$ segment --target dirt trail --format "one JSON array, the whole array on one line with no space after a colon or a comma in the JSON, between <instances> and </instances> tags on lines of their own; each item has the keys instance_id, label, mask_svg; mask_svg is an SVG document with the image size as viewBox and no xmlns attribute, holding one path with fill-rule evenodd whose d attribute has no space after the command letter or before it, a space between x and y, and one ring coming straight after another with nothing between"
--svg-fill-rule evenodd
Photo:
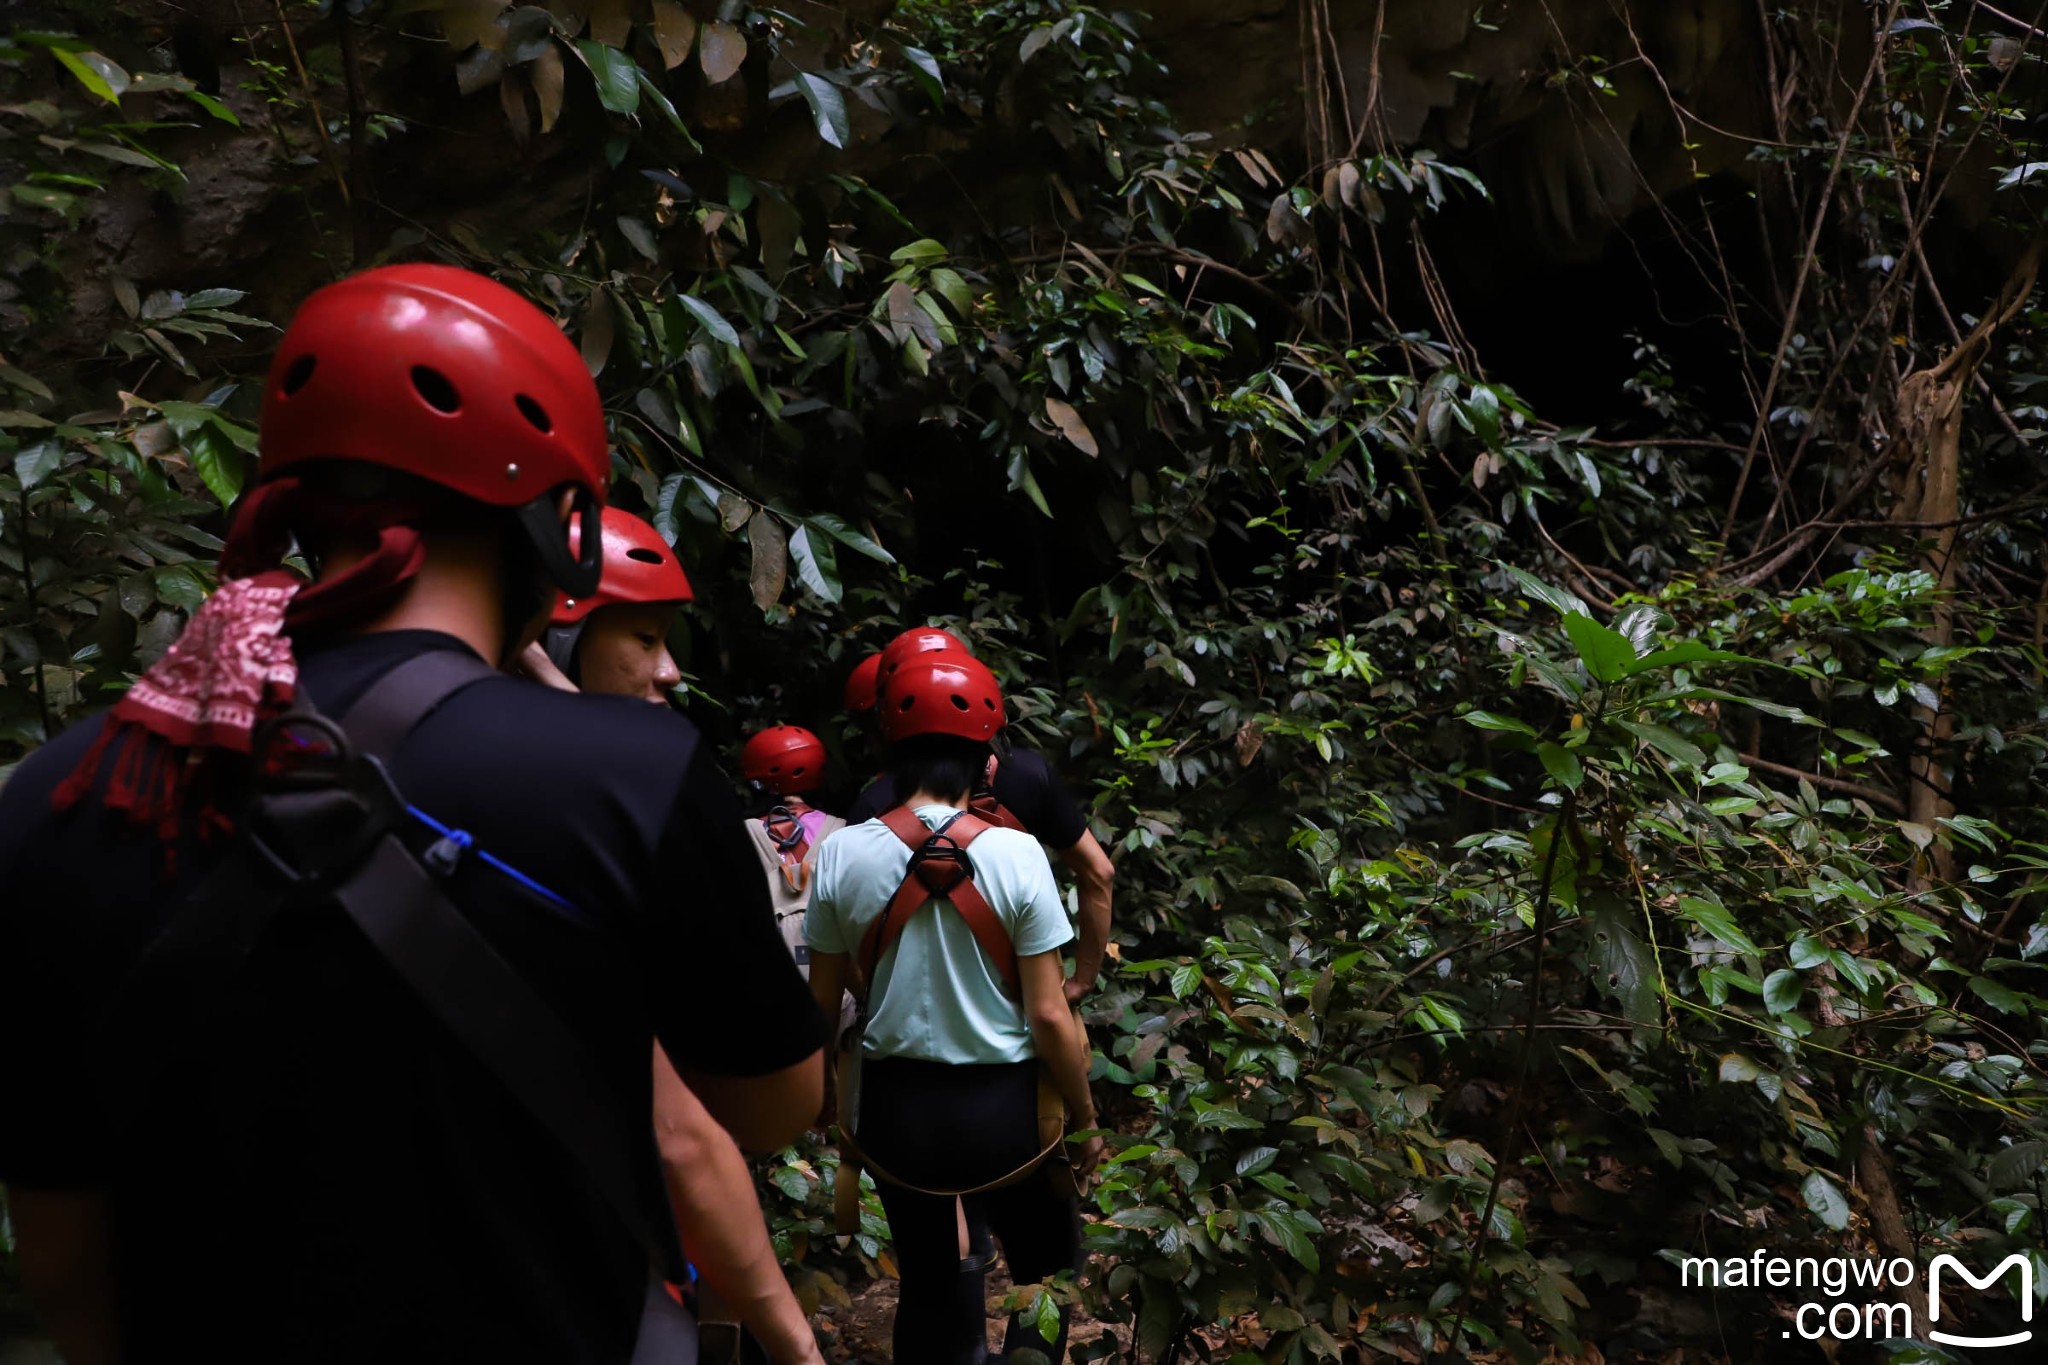
<instances>
[{"instance_id":1,"label":"dirt trail","mask_svg":"<svg viewBox=\"0 0 2048 1365\"><path fill-rule=\"evenodd\" d=\"M882 1365L893 1360L889 1336L897 1304L898 1286L894 1280L878 1280L855 1294L850 1308L825 1307L817 1321L828 1359L839 1365ZM1010 1282L1000 1266L990 1275L987 1292L991 1306L990 1349L999 1349L1003 1330L994 1316L1003 1297L1009 1292ZM1092 1341L1108 1334L1127 1344L1129 1329L1113 1327L1084 1316L1076 1319L1069 1340L1075 1343Z\"/></svg>"}]
</instances>

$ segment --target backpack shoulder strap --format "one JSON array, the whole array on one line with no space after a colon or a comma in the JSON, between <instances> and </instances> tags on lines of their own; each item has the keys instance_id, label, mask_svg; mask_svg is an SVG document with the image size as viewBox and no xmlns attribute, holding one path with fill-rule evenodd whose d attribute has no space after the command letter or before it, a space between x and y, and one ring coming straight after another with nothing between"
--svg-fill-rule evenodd
<instances>
[{"instance_id":1,"label":"backpack shoulder strap","mask_svg":"<svg viewBox=\"0 0 2048 1365\"><path fill-rule=\"evenodd\" d=\"M488 664L467 650L433 649L417 655L390 669L366 690L340 717L340 724L353 749L389 763L403 741L435 709L468 684L498 675Z\"/></svg>"},{"instance_id":2,"label":"backpack shoulder strap","mask_svg":"<svg viewBox=\"0 0 2048 1365\"><path fill-rule=\"evenodd\" d=\"M900 937L909 920L935 893L918 875L919 860L936 836L907 805L878 816L913 852L905 878L880 917L871 923L863 936L858 961L861 978L871 984L881 957ZM966 923L981 949L1002 977L1012 998L1021 998L1021 974L1014 945L999 916L973 882L970 861L966 873L944 893L947 900ZM963 852L991 825L971 812L963 812L946 826L943 836Z\"/></svg>"}]
</instances>

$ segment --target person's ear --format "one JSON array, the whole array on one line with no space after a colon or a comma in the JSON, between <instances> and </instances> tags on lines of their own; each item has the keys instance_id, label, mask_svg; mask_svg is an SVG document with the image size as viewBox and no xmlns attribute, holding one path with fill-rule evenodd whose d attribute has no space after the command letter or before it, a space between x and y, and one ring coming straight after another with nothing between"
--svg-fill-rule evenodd
<instances>
[{"instance_id":1,"label":"person's ear","mask_svg":"<svg viewBox=\"0 0 2048 1365\"><path fill-rule=\"evenodd\" d=\"M559 521L566 527L572 522L574 512L577 490L573 486L561 488L557 493L556 497Z\"/></svg>"}]
</instances>

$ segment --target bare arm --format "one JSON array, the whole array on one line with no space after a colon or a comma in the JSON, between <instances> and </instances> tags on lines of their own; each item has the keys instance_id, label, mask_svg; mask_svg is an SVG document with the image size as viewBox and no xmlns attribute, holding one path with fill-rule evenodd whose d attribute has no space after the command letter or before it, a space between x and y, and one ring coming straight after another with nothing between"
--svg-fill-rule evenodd
<instances>
[{"instance_id":1,"label":"bare arm","mask_svg":"<svg viewBox=\"0 0 2048 1365\"><path fill-rule=\"evenodd\" d=\"M1094 1128L1097 1119L1088 1083L1090 1060L1083 1051L1082 1034L1064 994L1060 953L1055 950L1019 958L1025 1010L1039 1060L1048 1068L1067 1105L1071 1124L1076 1129ZM1100 1138L1089 1139L1075 1158L1076 1169L1085 1175L1100 1160L1103 1144Z\"/></svg>"},{"instance_id":2,"label":"bare arm","mask_svg":"<svg viewBox=\"0 0 2048 1365\"><path fill-rule=\"evenodd\" d=\"M816 1340L778 1265L746 1162L736 1144L683 1083L657 1043L654 1055L654 1103L655 1125L666 1187L681 1237L700 1275L766 1348L777 1365L823 1365Z\"/></svg>"},{"instance_id":3,"label":"bare arm","mask_svg":"<svg viewBox=\"0 0 2048 1365\"><path fill-rule=\"evenodd\" d=\"M743 1149L765 1152L780 1149L796 1139L811 1123L823 1102L823 1053L815 1052L798 1064L761 1076L733 1077L692 1070L678 1073L699 1102Z\"/></svg>"},{"instance_id":4,"label":"bare arm","mask_svg":"<svg viewBox=\"0 0 2048 1365\"><path fill-rule=\"evenodd\" d=\"M23 1284L46 1329L69 1365L117 1365L120 1353L113 1298L107 1196L99 1191L39 1191L15 1188L8 1191L8 1207L16 1234L18 1263Z\"/></svg>"},{"instance_id":5,"label":"bare arm","mask_svg":"<svg viewBox=\"0 0 2048 1365\"><path fill-rule=\"evenodd\" d=\"M827 1034L825 1053L828 1059L836 1057L843 995L851 973L850 955L842 952L824 952L812 948L809 970L809 981L812 994L825 1023Z\"/></svg>"},{"instance_id":6,"label":"bare arm","mask_svg":"<svg viewBox=\"0 0 2048 1365\"><path fill-rule=\"evenodd\" d=\"M1111 928L1114 866L1091 831L1084 831L1079 841L1059 854L1061 861L1076 877L1079 906L1078 938L1075 973L1064 987L1068 1003L1077 1004L1093 988L1099 975Z\"/></svg>"}]
</instances>

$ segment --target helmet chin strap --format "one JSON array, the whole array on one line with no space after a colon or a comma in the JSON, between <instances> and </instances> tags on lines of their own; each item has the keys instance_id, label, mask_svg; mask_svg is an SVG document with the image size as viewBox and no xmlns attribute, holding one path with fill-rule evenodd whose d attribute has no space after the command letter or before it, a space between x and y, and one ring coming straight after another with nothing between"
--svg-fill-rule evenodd
<instances>
[{"instance_id":1,"label":"helmet chin strap","mask_svg":"<svg viewBox=\"0 0 2048 1365\"><path fill-rule=\"evenodd\" d=\"M580 621L567 625L549 625L544 631L541 643L551 662L572 682L580 684L576 662L577 648L585 623Z\"/></svg>"},{"instance_id":2,"label":"helmet chin strap","mask_svg":"<svg viewBox=\"0 0 2048 1365\"><path fill-rule=\"evenodd\" d=\"M576 489L571 515L580 521L579 554L571 556L567 529L558 516L555 496L551 493L519 506L514 514L529 537L548 577L570 598L586 598L596 591L600 582L602 563L602 538L599 504L588 490Z\"/></svg>"}]
</instances>

